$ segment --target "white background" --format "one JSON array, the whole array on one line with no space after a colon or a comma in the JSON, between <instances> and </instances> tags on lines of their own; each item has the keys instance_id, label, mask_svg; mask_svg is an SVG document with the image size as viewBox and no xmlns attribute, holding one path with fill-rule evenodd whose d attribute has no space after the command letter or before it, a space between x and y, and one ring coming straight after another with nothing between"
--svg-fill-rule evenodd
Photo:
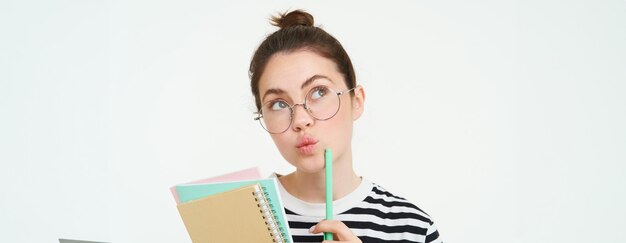
<instances>
[{"instance_id":1,"label":"white background","mask_svg":"<svg viewBox=\"0 0 626 243\"><path fill-rule=\"evenodd\" d=\"M341 41L355 64L358 79L367 93L364 116L355 123L354 153L356 172L417 204L435 218L445 242L626 242L626 46L626 1L387 1L378 3L357 1L78 1L1 1L0 6L0 242L56 242L59 237L115 242L190 242L168 189L171 185L259 165L265 175L290 172L292 168L281 158L268 135L252 120L253 102L246 70L255 47L274 29L266 22L270 14L302 7L313 14L317 23Z\"/></svg>"}]
</instances>

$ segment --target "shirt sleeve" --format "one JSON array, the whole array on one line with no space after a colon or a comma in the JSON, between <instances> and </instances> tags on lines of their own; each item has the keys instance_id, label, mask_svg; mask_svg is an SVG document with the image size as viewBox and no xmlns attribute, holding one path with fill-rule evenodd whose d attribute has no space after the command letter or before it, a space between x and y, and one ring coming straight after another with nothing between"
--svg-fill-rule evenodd
<instances>
[{"instance_id":1,"label":"shirt sleeve","mask_svg":"<svg viewBox=\"0 0 626 243\"><path fill-rule=\"evenodd\" d=\"M425 243L443 243L442 239L440 236L436 226L435 226L434 222L431 222L426 234L426 238Z\"/></svg>"}]
</instances>

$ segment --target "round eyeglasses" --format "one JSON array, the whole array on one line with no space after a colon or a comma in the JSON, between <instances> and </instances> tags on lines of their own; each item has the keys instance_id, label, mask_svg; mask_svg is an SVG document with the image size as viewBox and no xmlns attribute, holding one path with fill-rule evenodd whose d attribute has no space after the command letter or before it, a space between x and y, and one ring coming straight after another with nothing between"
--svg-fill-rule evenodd
<instances>
[{"instance_id":1,"label":"round eyeglasses","mask_svg":"<svg viewBox=\"0 0 626 243\"><path fill-rule=\"evenodd\" d=\"M264 103L259 111L255 113L254 120L258 120L263 128L270 133L275 134L279 134L287 131L293 122L293 111L295 106L302 105L313 118L317 120L328 120L334 117L339 111L341 104L340 96L354 90L354 88L348 89L340 92L336 92L329 87L321 85L313 88L307 93L304 103L300 104L295 104L290 106L288 102L283 99L275 99Z\"/></svg>"}]
</instances>

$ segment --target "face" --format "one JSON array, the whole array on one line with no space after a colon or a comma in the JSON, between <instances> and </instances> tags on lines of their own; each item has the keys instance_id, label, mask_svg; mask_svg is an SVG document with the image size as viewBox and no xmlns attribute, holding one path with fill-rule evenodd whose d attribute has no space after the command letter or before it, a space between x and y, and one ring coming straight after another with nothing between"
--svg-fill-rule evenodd
<instances>
[{"instance_id":1,"label":"face","mask_svg":"<svg viewBox=\"0 0 626 243\"><path fill-rule=\"evenodd\" d=\"M327 120L317 120L300 105L293 107L293 120L290 127L283 133L270 135L283 157L300 171L311 173L323 171L324 165L324 151L326 147L332 150L334 164L351 162L351 142L353 121L359 118L363 110L364 93L362 87L356 86L353 98L349 92L340 96L340 108L335 116ZM303 50L289 53L278 53L270 58L259 81L259 93L262 104L282 100L291 105L304 103L305 98L310 90L314 90L314 95L308 97L318 97L321 93L315 91L318 86L326 86L337 92L343 91L348 89L342 74L338 70L334 62L313 52ZM279 104L273 106L278 108L285 107ZM325 95L336 95L331 93Z\"/></svg>"}]
</instances>

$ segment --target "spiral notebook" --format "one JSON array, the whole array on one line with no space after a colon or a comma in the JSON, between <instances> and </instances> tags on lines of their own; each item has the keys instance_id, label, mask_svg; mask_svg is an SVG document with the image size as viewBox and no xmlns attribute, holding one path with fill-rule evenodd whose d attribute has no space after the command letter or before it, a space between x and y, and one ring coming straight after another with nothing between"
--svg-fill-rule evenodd
<instances>
[{"instance_id":1,"label":"spiral notebook","mask_svg":"<svg viewBox=\"0 0 626 243\"><path fill-rule=\"evenodd\" d=\"M177 207L193 243L206 242L272 242L291 243L292 241L285 212L278 193L275 178L219 183L180 185L176 187L181 203Z\"/></svg>"},{"instance_id":2,"label":"spiral notebook","mask_svg":"<svg viewBox=\"0 0 626 243\"><path fill-rule=\"evenodd\" d=\"M179 185L190 184L202 184L223 182L232 181L253 180L262 178L260 170L257 166L250 168L225 174L209 178L189 182ZM180 204L180 200L178 194L176 190L176 185L169 188L177 204Z\"/></svg>"}]
</instances>

